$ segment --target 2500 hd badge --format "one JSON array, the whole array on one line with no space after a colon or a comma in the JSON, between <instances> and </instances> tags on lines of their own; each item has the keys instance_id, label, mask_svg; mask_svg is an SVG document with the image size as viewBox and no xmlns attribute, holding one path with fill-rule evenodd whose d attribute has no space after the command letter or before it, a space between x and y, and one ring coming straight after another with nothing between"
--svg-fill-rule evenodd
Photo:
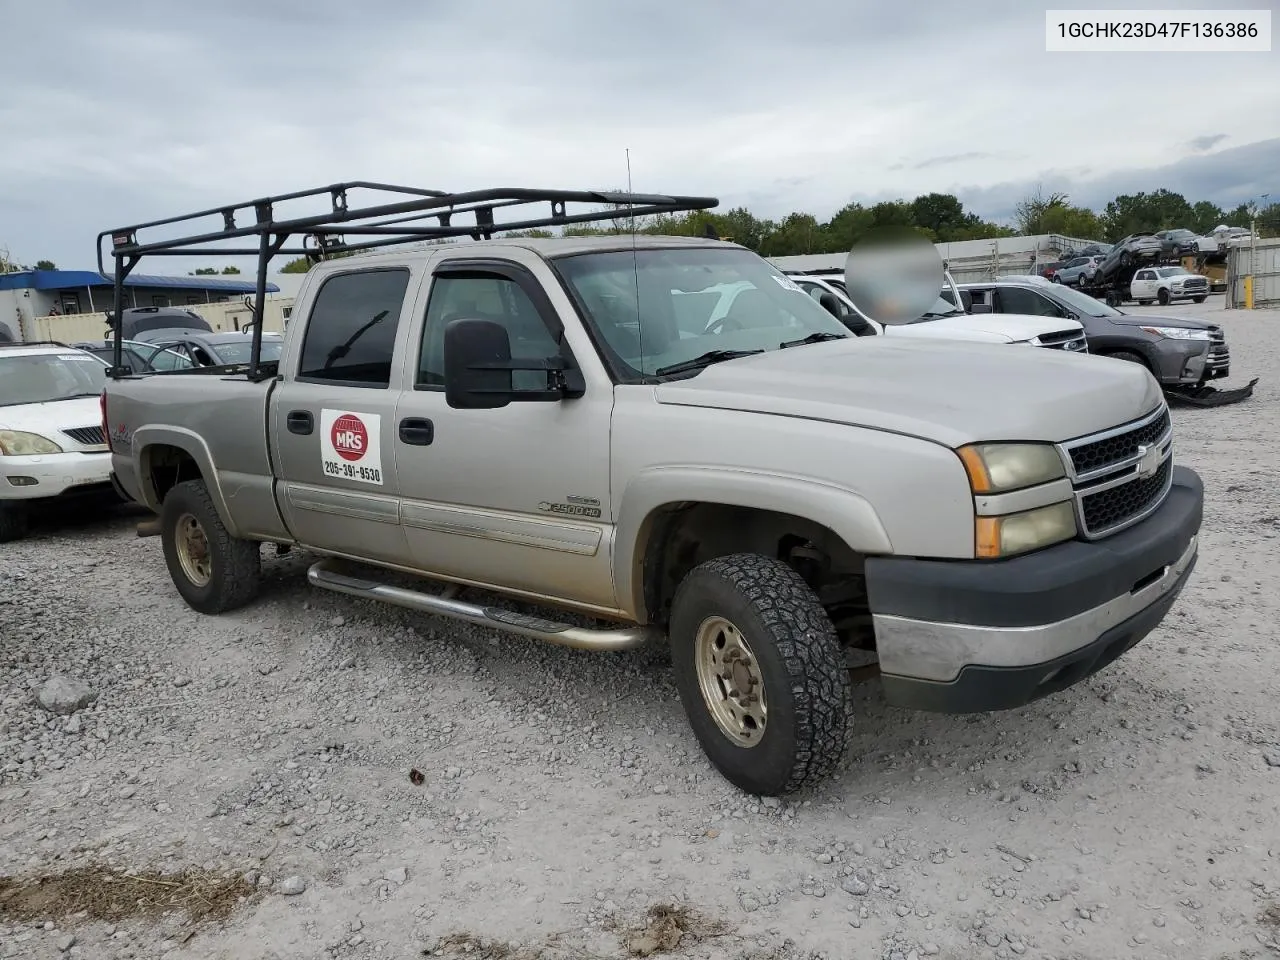
<instances>
[{"instance_id":1,"label":"2500 hd badge","mask_svg":"<svg viewBox=\"0 0 1280 960\"><path fill-rule=\"evenodd\" d=\"M538 507L540 511L561 515L578 516L598 519L601 515L601 508L569 503L556 503L544 501L539 503Z\"/></svg>"}]
</instances>

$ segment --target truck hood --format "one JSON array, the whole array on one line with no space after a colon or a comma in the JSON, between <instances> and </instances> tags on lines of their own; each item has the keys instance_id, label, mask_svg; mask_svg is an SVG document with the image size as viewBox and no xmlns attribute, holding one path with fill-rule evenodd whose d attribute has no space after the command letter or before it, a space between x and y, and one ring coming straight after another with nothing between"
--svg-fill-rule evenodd
<instances>
[{"instance_id":1,"label":"truck hood","mask_svg":"<svg viewBox=\"0 0 1280 960\"><path fill-rule=\"evenodd\" d=\"M1008 342L1022 342L1048 333L1081 329L1080 325L1075 321L1040 316L1011 314L959 314L926 322L940 329L971 330L990 334L993 340L998 337Z\"/></svg>"},{"instance_id":2,"label":"truck hood","mask_svg":"<svg viewBox=\"0 0 1280 960\"><path fill-rule=\"evenodd\" d=\"M58 435L60 430L101 425L101 410L98 396L88 398L78 398L59 401L11 406L0 406L0 429L37 433L65 447L67 438Z\"/></svg>"},{"instance_id":3,"label":"truck hood","mask_svg":"<svg viewBox=\"0 0 1280 960\"><path fill-rule=\"evenodd\" d=\"M712 365L691 378L656 385L657 402L810 419L900 433L955 447L971 442L1016 440L1059 442L1119 425L1148 413L1163 401L1159 385L1141 365L1095 356L1040 349L1011 350L1006 346L955 341L944 344L913 338L876 337L839 340L753 355Z\"/></svg>"},{"instance_id":4,"label":"truck hood","mask_svg":"<svg viewBox=\"0 0 1280 960\"><path fill-rule=\"evenodd\" d=\"M1141 326L1157 326L1203 330L1215 329L1217 325L1199 319L1182 316L1162 316L1150 314L1133 314L1123 313L1119 316L1114 316L1103 318L1117 324Z\"/></svg>"}]
</instances>

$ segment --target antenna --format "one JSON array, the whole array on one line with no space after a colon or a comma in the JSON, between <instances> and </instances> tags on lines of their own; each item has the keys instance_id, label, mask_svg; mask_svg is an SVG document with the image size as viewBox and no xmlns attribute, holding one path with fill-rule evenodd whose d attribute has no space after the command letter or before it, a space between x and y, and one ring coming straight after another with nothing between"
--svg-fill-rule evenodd
<instances>
[{"instance_id":1,"label":"antenna","mask_svg":"<svg viewBox=\"0 0 1280 960\"><path fill-rule=\"evenodd\" d=\"M635 283L635 297L637 332L637 339L639 348L640 370L643 377L644 370L643 323L640 308L640 285L638 271L638 263L637 240L634 209L634 204L629 204L630 212L630 227L633 258L633 272ZM625 148L627 180L627 193L633 195L631 167L629 148Z\"/></svg>"}]
</instances>

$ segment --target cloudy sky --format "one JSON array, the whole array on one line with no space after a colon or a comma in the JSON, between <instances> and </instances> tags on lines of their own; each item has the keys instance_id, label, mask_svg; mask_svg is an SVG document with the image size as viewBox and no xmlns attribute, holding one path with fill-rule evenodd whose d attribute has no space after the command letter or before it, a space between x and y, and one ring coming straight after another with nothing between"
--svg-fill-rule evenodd
<instances>
[{"instance_id":1,"label":"cloudy sky","mask_svg":"<svg viewBox=\"0 0 1280 960\"><path fill-rule=\"evenodd\" d=\"M909 4L864 0L683 0L577 0L440 2L436 0L227 0L199 5L140 0L101 3L7 0L0 108L0 244L19 262L48 258L69 269L91 266L95 233L113 226L342 180L363 179L448 189L511 185L590 189L625 185L628 147L635 190L708 194L774 218L799 208L824 218L847 202L953 191L983 216L1002 220L1035 187L1069 192L1073 201L1098 206L1118 192L1166 187L1231 207L1265 193L1280 198L1280 52L1246 54L1046 54L1044 6L1011 0L914 0ZM1097 7L1277 7L1277 0L1131 3ZM193 265L148 261L146 272L183 272Z\"/></svg>"}]
</instances>

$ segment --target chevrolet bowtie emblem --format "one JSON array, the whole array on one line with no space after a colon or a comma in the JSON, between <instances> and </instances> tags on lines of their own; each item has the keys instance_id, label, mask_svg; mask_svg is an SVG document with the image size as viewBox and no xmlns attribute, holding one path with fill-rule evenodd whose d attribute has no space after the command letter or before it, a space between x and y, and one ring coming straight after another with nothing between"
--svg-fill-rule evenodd
<instances>
[{"instance_id":1,"label":"chevrolet bowtie emblem","mask_svg":"<svg viewBox=\"0 0 1280 960\"><path fill-rule=\"evenodd\" d=\"M1140 479L1146 479L1154 475L1158 470L1161 464L1161 454L1158 446L1140 444L1138 448L1139 459L1137 465L1137 474Z\"/></svg>"}]
</instances>

